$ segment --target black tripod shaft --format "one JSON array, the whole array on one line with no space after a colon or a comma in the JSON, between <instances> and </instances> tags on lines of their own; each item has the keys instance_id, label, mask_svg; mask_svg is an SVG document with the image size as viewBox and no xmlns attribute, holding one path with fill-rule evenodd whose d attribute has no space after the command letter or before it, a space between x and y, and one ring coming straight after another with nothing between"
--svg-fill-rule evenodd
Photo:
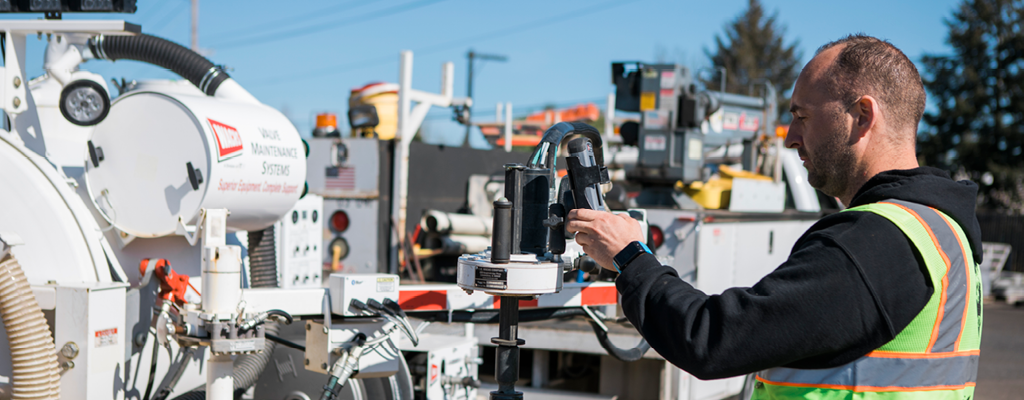
<instances>
[{"instance_id":1,"label":"black tripod shaft","mask_svg":"<svg viewBox=\"0 0 1024 400\"><path fill-rule=\"evenodd\" d=\"M519 346L524 345L526 341L517 338L518 324L519 298L514 296L500 296L499 337L491 339L492 343L497 344L495 375L499 385L498 390L490 393L490 400L523 400L523 393L515 390L514 386L519 377Z\"/></svg>"}]
</instances>

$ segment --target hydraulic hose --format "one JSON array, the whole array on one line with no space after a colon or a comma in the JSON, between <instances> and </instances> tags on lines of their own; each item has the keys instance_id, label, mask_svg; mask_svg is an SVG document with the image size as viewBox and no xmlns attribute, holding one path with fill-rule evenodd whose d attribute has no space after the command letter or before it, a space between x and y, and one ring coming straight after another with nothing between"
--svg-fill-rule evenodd
<instances>
[{"instance_id":1,"label":"hydraulic hose","mask_svg":"<svg viewBox=\"0 0 1024 400\"><path fill-rule=\"evenodd\" d=\"M611 342L606 331L605 331L594 321L589 321L601 345L606 351L610 355L624 362L633 362L639 360L651 348L644 338L634 347L629 349L623 349L616 346Z\"/></svg>"},{"instance_id":2,"label":"hydraulic hose","mask_svg":"<svg viewBox=\"0 0 1024 400\"><path fill-rule=\"evenodd\" d=\"M406 311L409 316L431 322L450 322L494 324L499 322L499 310L455 310L451 311L442 310L438 311ZM595 321L591 318L590 323L601 346L612 356L624 362L631 362L639 360L651 347L643 338L635 347L628 349L623 349L616 346L611 342L607 332ZM531 322L565 317L582 316L594 318L581 308L536 308L519 310L519 322Z\"/></svg>"},{"instance_id":3,"label":"hydraulic hose","mask_svg":"<svg viewBox=\"0 0 1024 400\"><path fill-rule=\"evenodd\" d=\"M56 399L60 397L59 368L55 346L48 325L23 272L14 256L6 253L6 248L0 255L0 317L7 332L13 372L13 399ZM0 247L6 247L1 242Z\"/></svg>"},{"instance_id":4,"label":"hydraulic hose","mask_svg":"<svg viewBox=\"0 0 1024 400\"><path fill-rule=\"evenodd\" d=\"M243 393L256 383L272 356L276 347L276 343L272 340L265 340L264 350L260 353L248 354L239 356L235 359L233 371L234 393L235 399L240 399ZM195 390L178 396L173 400L205 400L206 393L205 390ZM263 325L267 335L276 337L279 331L279 327L276 323L268 322Z\"/></svg>"},{"instance_id":5,"label":"hydraulic hose","mask_svg":"<svg viewBox=\"0 0 1024 400\"><path fill-rule=\"evenodd\" d=\"M541 141L542 145L538 145L530 157L529 168L553 168L555 156L558 151L558 148L565 139L575 134L579 134L590 139L592 143L596 163L600 165L604 165L603 156L603 140L596 128L581 122L561 122L550 127L543 135Z\"/></svg>"},{"instance_id":6,"label":"hydraulic hose","mask_svg":"<svg viewBox=\"0 0 1024 400\"><path fill-rule=\"evenodd\" d=\"M499 310L477 310L473 311L465 310L454 310L450 312L447 310L440 310L438 311L406 311L406 314L412 317L432 322L449 322L495 324L499 322ZM538 308L534 309L524 309L519 311L519 322L531 322L565 317L580 316L588 316L583 310L578 308Z\"/></svg>"},{"instance_id":7,"label":"hydraulic hose","mask_svg":"<svg viewBox=\"0 0 1024 400\"><path fill-rule=\"evenodd\" d=\"M204 57L193 51L180 45L162 38L145 34L116 36L98 35L89 40L89 47L96 58L110 60L127 59L150 63L170 70L191 82L204 93L210 96L214 95L221 84L228 79L229 75Z\"/></svg>"}]
</instances>

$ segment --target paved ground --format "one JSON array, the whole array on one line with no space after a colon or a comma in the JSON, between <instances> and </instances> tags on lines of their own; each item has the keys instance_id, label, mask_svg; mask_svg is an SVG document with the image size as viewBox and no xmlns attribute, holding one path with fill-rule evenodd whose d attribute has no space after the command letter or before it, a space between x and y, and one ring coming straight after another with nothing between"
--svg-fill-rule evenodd
<instances>
[{"instance_id":1,"label":"paved ground","mask_svg":"<svg viewBox=\"0 0 1024 400\"><path fill-rule=\"evenodd\" d=\"M1024 398L1024 307L1015 307L1002 303L990 303L984 305L984 320L980 362L975 400L1018 400Z\"/></svg>"},{"instance_id":2,"label":"paved ground","mask_svg":"<svg viewBox=\"0 0 1024 400\"><path fill-rule=\"evenodd\" d=\"M985 307L982 347L975 400L1017 400L1024 399L1024 307L1013 307L1004 303L986 302ZM516 387L528 394L527 398L538 400L582 400L613 399L597 395ZM495 385L487 385L478 392L478 399L486 400L488 391L496 389Z\"/></svg>"},{"instance_id":3,"label":"paved ground","mask_svg":"<svg viewBox=\"0 0 1024 400\"><path fill-rule=\"evenodd\" d=\"M604 396L596 394L571 392L547 389L540 389L528 387L518 387L517 385L516 390L524 393L524 398L528 400L618 400L616 397ZM489 400L489 393L498 389L497 384L492 384L484 383L478 391L477 400Z\"/></svg>"}]
</instances>

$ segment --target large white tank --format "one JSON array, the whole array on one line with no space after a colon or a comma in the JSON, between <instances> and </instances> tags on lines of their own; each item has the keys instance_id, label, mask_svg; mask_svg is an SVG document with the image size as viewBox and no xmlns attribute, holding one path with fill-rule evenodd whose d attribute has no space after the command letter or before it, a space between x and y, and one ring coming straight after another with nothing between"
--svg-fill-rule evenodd
<instances>
[{"instance_id":1,"label":"large white tank","mask_svg":"<svg viewBox=\"0 0 1024 400\"><path fill-rule=\"evenodd\" d=\"M102 160L95 166L90 153L86 155L86 178L90 197L107 220L124 232L141 237L158 237L174 234L179 218L187 224L194 223L201 208L227 208L230 212L227 222L230 230L258 230L271 225L292 208L304 191L306 162L304 146L296 129L284 115L267 105L230 102L201 95L136 91L122 96L115 101L107 117L94 130L91 140L96 156L102 151Z\"/></svg>"}]
</instances>

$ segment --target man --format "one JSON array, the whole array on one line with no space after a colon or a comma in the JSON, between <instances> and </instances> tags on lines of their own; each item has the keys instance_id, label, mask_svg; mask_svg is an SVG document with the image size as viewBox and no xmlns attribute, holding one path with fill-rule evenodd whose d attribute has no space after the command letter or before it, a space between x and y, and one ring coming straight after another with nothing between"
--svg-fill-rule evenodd
<instances>
[{"instance_id":1,"label":"man","mask_svg":"<svg viewBox=\"0 0 1024 400\"><path fill-rule=\"evenodd\" d=\"M915 134L925 106L925 95L919 74L907 56L886 41L855 34L823 46L801 72L792 95L793 120L785 144L800 153L812 185L851 208L822 218L797 241L787 261L751 288L734 288L710 297L679 279L674 269L661 265L635 241L642 241L638 225L627 217L588 210L572 210L567 228L586 252L605 268L622 270L616 282L624 313L660 355L702 380L759 372L753 398L862 398L967 399L973 396L981 331L981 299L977 265L981 260L980 229L974 212L977 187L972 182L955 182L943 171L918 165L915 156Z\"/></svg>"}]
</instances>

